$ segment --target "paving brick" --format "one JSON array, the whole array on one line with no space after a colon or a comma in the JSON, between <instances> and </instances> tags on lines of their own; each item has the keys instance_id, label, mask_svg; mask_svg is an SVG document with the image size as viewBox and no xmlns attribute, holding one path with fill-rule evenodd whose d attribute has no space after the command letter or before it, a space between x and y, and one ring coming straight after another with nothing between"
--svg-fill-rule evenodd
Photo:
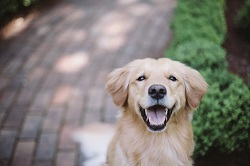
<instances>
[{"instance_id":1,"label":"paving brick","mask_svg":"<svg viewBox=\"0 0 250 166\"><path fill-rule=\"evenodd\" d=\"M9 76L14 74L18 69L21 65L21 61L19 60L12 60L2 72L3 74L8 75L9 75Z\"/></svg>"},{"instance_id":2,"label":"paving brick","mask_svg":"<svg viewBox=\"0 0 250 166\"><path fill-rule=\"evenodd\" d=\"M2 125L5 115L5 113L0 113L0 127Z\"/></svg>"},{"instance_id":3,"label":"paving brick","mask_svg":"<svg viewBox=\"0 0 250 166\"><path fill-rule=\"evenodd\" d=\"M104 105L104 117L103 117L105 122L109 122L109 123L111 122L112 123L116 121L118 115L120 114L119 109L120 108L117 108L114 104L112 99L111 96L105 98L107 99Z\"/></svg>"},{"instance_id":4,"label":"paving brick","mask_svg":"<svg viewBox=\"0 0 250 166\"><path fill-rule=\"evenodd\" d=\"M74 73L70 73L66 74L65 75L62 81L64 84L68 84L73 85L77 82L78 82L79 78L80 77L82 73L82 69L77 69L79 70ZM79 65L74 68L84 68L84 66L85 65L81 64L85 62L79 62Z\"/></svg>"},{"instance_id":5,"label":"paving brick","mask_svg":"<svg viewBox=\"0 0 250 166\"><path fill-rule=\"evenodd\" d=\"M76 157L76 153L74 152L58 152L56 160L56 166L73 166L75 165Z\"/></svg>"},{"instance_id":6,"label":"paving brick","mask_svg":"<svg viewBox=\"0 0 250 166\"><path fill-rule=\"evenodd\" d=\"M78 159L77 163L78 161L78 166L82 166L84 161L86 160L86 156L85 158L84 154L81 153L79 149L79 153L78 151L79 155Z\"/></svg>"},{"instance_id":7,"label":"paving brick","mask_svg":"<svg viewBox=\"0 0 250 166\"><path fill-rule=\"evenodd\" d=\"M83 92L82 87L79 87L75 85L74 88L74 90L72 92L72 96L70 100L72 100L69 102L73 101L76 101L83 102L85 97L85 94Z\"/></svg>"},{"instance_id":8,"label":"paving brick","mask_svg":"<svg viewBox=\"0 0 250 166\"><path fill-rule=\"evenodd\" d=\"M76 148L76 144L74 140L73 139L73 134L74 130L76 127L76 125L64 125L61 132L60 136L59 145L59 149L62 150L74 150Z\"/></svg>"},{"instance_id":9,"label":"paving brick","mask_svg":"<svg viewBox=\"0 0 250 166\"><path fill-rule=\"evenodd\" d=\"M19 141L17 144L16 151L15 149L14 157L12 162L12 166L31 166L33 157L33 153L35 146L35 142L33 141L29 141L25 142Z\"/></svg>"},{"instance_id":10,"label":"paving brick","mask_svg":"<svg viewBox=\"0 0 250 166\"><path fill-rule=\"evenodd\" d=\"M87 76L84 72L83 76L81 76L76 86L77 88L78 86L78 88L81 92L85 92L86 90L86 93L88 89L89 91L89 87L92 83L91 82L91 78L87 73ZM92 74L93 71L89 71L88 69L89 74ZM83 93L86 95L89 95L87 94Z\"/></svg>"},{"instance_id":11,"label":"paving brick","mask_svg":"<svg viewBox=\"0 0 250 166\"><path fill-rule=\"evenodd\" d=\"M4 121L6 115L7 109L1 109L0 107L0 126L2 126L2 124Z\"/></svg>"},{"instance_id":12,"label":"paving brick","mask_svg":"<svg viewBox=\"0 0 250 166\"><path fill-rule=\"evenodd\" d=\"M52 92L48 90L44 89L41 89L36 95L36 96L31 106L32 111L33 110L38 110L36 109L40 110L46 108L46 107L49 103L50 97L51 99L51 94Z\"/></svg>"},{"instance_id":13,"label":"paving brick","mask_svg":"<svg viewBox=\"0 0 250 166\"><path fill-rule=\"evenodd\" d=\"M2 95L0 93L0 107L1 109L5 108L9 108L10 104L12 103L17 92L17 91L10 90L6 90Z\"/></svg>"},{"instance_id":14,"label":"paving brick","mask_svg":"<svg viewBox=\"0 0 250 166\"><path fill-rule=\"evenodd\" d=\"M27 77L28 81L28 84L34 84L31 86L33 86L37 87L37 83L38 85L41 79L42 80L45 75L46 72L47 74L47 69L39 66L38 67L34 67L34 69L30 71L30 72Z\"/></svg>"},{"instance_id":15,"label":"paving brick","mask_svg":"<svg viewBox=\"0 0 250 166\"><path fill-rule=\"evenodd\" d=\"M17 96L16 104L18 105L25 106L23 105L28 105L32 100L33 95L34 91L34 88L30 88L31 87L27 88L22 88L22 90L20 92L18 98Z\"/></svg>"},{"instance_id":16,"label":"paving brick","mask_svg":"<svg viewBox=\"0 0 250 166\"><path fill-rule=\"evenodd\" d=\"M41 89L51 88L55 88L56 86L60 80L59 74L55 73L57 72L49 71L51 72L47 73L47 77L41 86L43 88Z\"/></svg>"},{"instance_id":17,"label":"paving brick","mask_svg":"<svg viewBox=\"0 0 250 166\"><path fill-rule=\"evenodd\" d=\"M89 98L87 108L88 106L88 110L100 110L101 106L102 106L104 94L105 90L104 87L94 87L90 89L89 92Z\"/></svg>"},{"instance_id":18,"label":"paving brick","mask_svg":"<svg viewBox=\"0 0 250 166\"><path fill-rule=\"evenodd\" d=\"M52 160L54 156L56 151L56 147L57 135L56 133L42 133L40 137L36 154L35 159L38 160Z\"/></svg>"},{"instance_id":19,"label":"paving brick","mask_svg":"<svg viewBox=\"0 0 250 166\"><path fill-rule=\"evenodd\" d=\"M39 116L43 115L46 109L47 108L29 108L29 114L32 115L36 115L38 116L41 115Z\"/></svg>"},{"instance_id":20,"label":"paving brick","mask_svg":"<svg viewBox=\"0 0 250 166\"><path fill-rule=\"evenodd\" d=\"M14 146L14 145L16 138L17 132L15 131L6 130L2 130L0 134L0 158L5 158L9 159L11 156Z\"/></svg>"},{"instance_id":21,"label":"paving brick","mask_svg":"<svg viewBox=\"0 0 250 166\"><path fill-rule=\"evenodd\" d=\"M25 85L27 78L26 80L25 73L19 72L14 76L13 76L8 86L9 87L14 88L12 89L17 89Z\"/></svg>"},{"instance_id":22,"label":"paving brick","mask_svg":"<svg viewBox=\"0 0 250 166\"><path fill-rule=\"evenodd\" d=\"M89 91L89 97L86 110L85 111L84 118L84 122L85 124L93 122L100 121L102 116L101 114L103 99L104 89L102 88L94 88Z\"/></svg>"},{"instance_id":23,"label":"paving brick","mask_svg":"<svg viewBox=\"0 0 250 166\"><path fill-rule=\"evenodd\" d=\"M9 160L4 159L0 158L0 165L3 166L9 166Z\"/></svg>"},{"instance_id":24,"label":"paving brick","mask_svg":"<svg viewBox=\"0 0 250 166\"><path fill-rule=\"evenodd\" d=\"M84 111L83 108L83 101L74 100L70 100L72 101L70 102L68 107L66 116L65 121L65 123L70 124L79 124L79 123L81 119L82 112Z\"/></svg>"},{"instance_id":25,"label":"paving brick","mask_svg":"<svg viewBox=\"0 0 250 166\"><path fill-rule=\"evenodd\" d=\"M59 130L60 125L62 121L64 110L64 108L62 107L53 107L49 109L47 113L46 117L43 124L43 130L50 131L55 131L55 132Z\"/></svg>"},{"instance_id":26,"label":"paving brick","mask_svg":"<svg viewBox=\"0 0 250 166\"><path fill-rule=\"evenodd\" d=\"M8 109L5 109L1 108L0 111L0 113L4 114L5 113L6 113Z\"/></svg>"},{"instance_id":27,"label":"paving brick","mask_svg":"<svg viewBox=\"0 0 250 166\"><path fill-rule=\"evenodd\" d=\"M30 34L31 33L26 33L27 35L22 34L20 37L21 37L25 40L23 41L24 43L20 49L19 48L18 52L14 52L15 55L16 53L15 59L16 61L20 61L21 63L22 66L23 64L23 60L26 60L27 56L28 58L31 53L32 55L33 50L35 49L34 46L32 48L33 42L33 38L29 38L29 39L27 38L28 36L31 37ZM25 44L28 43L30 42L30 44L28 45Z\"/></svg>"},{"instance_id":28,"label":"paving brick","mask_svg":"<svg viewBox=\"0 0 250 166\"><path fill-rule=\"evenodd\" d=\"M35 166L53 166L52 162L44 161L38 161L40 162L36 162L32 165Z\"/></svg>"},{"instance_id":29,"label":"paving brick","mask_svg":"<svg viewBox=\"0 0 250 166\"><path fill-rule=\"evenodd\" d=\"M19 106L15 106L17 107L13 107L10 112L6 119L5 124L4 122L4 127L12 127L19 128L24 117L26 112L27 112L27 108L25 107Z\"/></svg>"},{"instance_id":30,"label":"paving brick","mask_svg":"<svg viewBox=\"0 0 250 166\"><path fill-rule=\"evenodd\" d=\"M54 63L59 55L61 54L63 53L61 53L59 54L59 50L58 49L60 48L56 47L52 47L49 52L48 51L45 57L44 56L42 61L41 64L43 67L50 67L54 65Z\"/></svg>"},{"instance_id":31,"label":"paving brick","mask_svg":"<svg viewBox=\"0 0 250 166\"><path fill-rule=\"evenodd\" d=\"M89 111L85 113L83 122L85 125L88 124L95 122L101 121L102 117L101 119L102 116L100 110L89 110Z\"/></svg>"},{"instance_id":32,"label":"paving brick","mask_svg":"<svg viewBox=\"0 0 250 166\"><path fill-rule=\"evenodd\" d=\"M101 87L104 87L105 85L106 78L109 72L107 70L103 70L99 72L98 75L97 79L95 80L95 84ZM107 68L106 65L105 68ZM108 65L110 65L109 63Z\"/></svg>"},{"instance_id":33,"label":"paving brick","mask_svg":"<svg viewBox=\"0 0 250 166\"><path fill-rule=\"evenodd\" d=\"M28 115L25 120L24 123L23 127L21 131L20 138L34 139L36 138L40 128L41 124L42 117L40 116Z\"/></svg>"},{"instance_id":34,"label":"paving brick","mask_svg":"<svg viewBox=\"0 0 250 166\"><path fill-rule=\"evenodd\" d=\"M36 54L37 53L33 53L31 57L27 60L23 67L23 70L28 71L32 70L38 63L40 59L35 56Z\"/></svg>"},{"instance_id":35,"label":"paving brick","mask_svg":"<svg viewBox=\"0 0 250 166\"><path fill-rule=\"evenodd\" d=\"M52 105L64 105L68 102L72 95L73 89L73 87L68 85L60 85L62 86L58 86L57 89L56 89L51 102Z\"/></svg>"},{"instance_id":36,"label":"paving brick","mask_svg":"<svg viewBox=\"0 0 250 166\"><path fill-rule=\"evenodd\" d=\"M10 45L8 46L10 47L6 47L5 45L5 49L6 48L4 53L1 55L5 55L3 56L1 56L1 63L5 63L3 64L7 65L10 59L10 58L14 58L17 54L16 50L20 50L21 49L23 45L18 42L22 42L21 43L23 42L20 36L18 36L15 40L15 42L13 42L13 39ZM5 44L4 43L4 42L1 41L1 43Z\"/></svg>"},{"instance_id":37,"label":"paving brick","mask_svg":"<svg viewBox=\"0 0 250 166\"><path fill-rule=\"evenodd\" d=\"M10 80L11 79L5 78L0 78L0 90L4 89L8 84Z\"/></svg>"}]
</instances>

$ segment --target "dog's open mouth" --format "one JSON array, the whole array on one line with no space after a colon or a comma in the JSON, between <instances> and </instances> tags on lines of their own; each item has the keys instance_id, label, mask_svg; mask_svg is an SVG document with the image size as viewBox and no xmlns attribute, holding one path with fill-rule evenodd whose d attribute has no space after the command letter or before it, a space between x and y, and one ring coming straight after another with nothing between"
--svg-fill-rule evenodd
<instances>
[{"instance_id":1,"label":"dog's open mouth","mask_svg":"<svg viewBox=\"0 0 250 166\"><path fill-rule=\"evenodd\" d=\"M150 130L156 131L160 131L164 129L172 114L174 107L174 106L170 109L167 108L167 107L160 105L155 105L145 109L144 110L141 106L140 109L141 115L146 123Z\"/></svg>"}]
</instances>

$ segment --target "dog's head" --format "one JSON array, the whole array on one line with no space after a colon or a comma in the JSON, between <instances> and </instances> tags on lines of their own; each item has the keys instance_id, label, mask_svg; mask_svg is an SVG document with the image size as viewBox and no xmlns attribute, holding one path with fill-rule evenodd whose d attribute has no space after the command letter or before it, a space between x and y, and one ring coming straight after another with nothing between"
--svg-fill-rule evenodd
<instances>
[{"instance_id":1,"label":"dog's head","mask_svg":"<svg viewBox=\"0 0 250 166\"><path fill-rule=\"evenodd\" d=\"M126 111L134 111L139 118L144 121L150 131L163 131L166 127L172 116L180 110L187 111L191 111L197 108L203 95L204 95L207 89L207 85L202 76L195 70L179 62L165 58L156 60L154 59L148 59L136 60L121 68L115 70L109 74L106 86L113 98L115 104L120 107L124 107Z\"/></svg>"}]
</instances>

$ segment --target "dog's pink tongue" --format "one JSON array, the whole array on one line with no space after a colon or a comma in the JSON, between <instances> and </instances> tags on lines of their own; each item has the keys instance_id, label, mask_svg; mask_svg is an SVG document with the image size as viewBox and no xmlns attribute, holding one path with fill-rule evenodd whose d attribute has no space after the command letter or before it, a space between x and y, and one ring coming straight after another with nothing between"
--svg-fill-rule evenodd
<instances>
[{"instance_id":1,"label":"dog's pink tongue","mask_svg":"<svg viewBox=\"0 0 250 166\"><path fill-rule=\"evenodd\" d=\"M160 125L164 123L166 116L165 110L163 109L156 109L158 110L152 109L148 109L147 112L147 116L149 120L150 124L155 125Z\"/></svg>"}]
</instances>

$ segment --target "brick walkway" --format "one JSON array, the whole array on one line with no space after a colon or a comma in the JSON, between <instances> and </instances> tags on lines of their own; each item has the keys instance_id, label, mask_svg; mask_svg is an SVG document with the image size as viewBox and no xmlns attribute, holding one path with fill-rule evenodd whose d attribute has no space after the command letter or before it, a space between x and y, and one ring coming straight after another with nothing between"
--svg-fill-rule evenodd
<instances>
[{"instance_id":1,"label":"brick walkway","mask_svg":"<svg viewBox=\"0 0 250 166\"><path fill-rule=\"evenodd\" d=\"M105 76L116 67L120 67L134 59L148 57L158 58L162 56L171 36L169 25L175 0L70 0L65 0L40 14L38 18L31 22L28 28L17 36L1 42L0 48L0 165L27 166L33 165L38 166L48 166L52 165L63 166L70 166L79 165L81 159L78 148L71 138L73 129L90 122L98 121L111 122L115 121L116 110L110 97L105 90Z\"/></svg>"}]
</instances>

